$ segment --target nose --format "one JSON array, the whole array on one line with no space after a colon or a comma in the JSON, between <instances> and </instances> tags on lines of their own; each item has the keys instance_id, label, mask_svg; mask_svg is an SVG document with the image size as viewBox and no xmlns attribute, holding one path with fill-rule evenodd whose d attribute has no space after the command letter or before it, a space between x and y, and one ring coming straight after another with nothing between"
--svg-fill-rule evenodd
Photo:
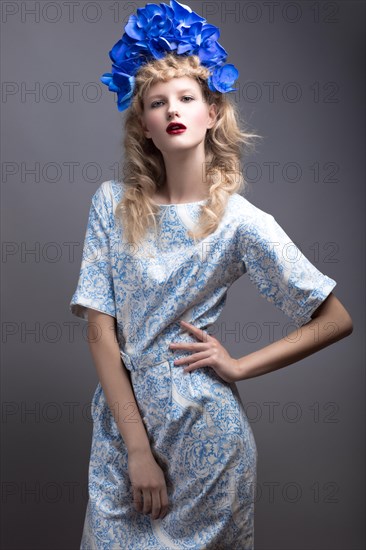
<instances>
[{"instance_id":1,"label":"nose","mask_svg":"<svg viewBox=\"0 0 366 550\"><path fill-rule=\"evenodd\" d=\"M168 119L169 119L175 116L176 114L179 118L179 114L176 108L169 108L167 112Z\"/></svg>"}]
</instances>

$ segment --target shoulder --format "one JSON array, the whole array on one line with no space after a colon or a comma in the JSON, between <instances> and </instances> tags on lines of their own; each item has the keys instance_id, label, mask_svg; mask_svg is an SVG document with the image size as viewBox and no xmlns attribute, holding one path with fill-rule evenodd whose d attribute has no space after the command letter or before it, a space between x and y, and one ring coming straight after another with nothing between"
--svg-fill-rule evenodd
<instances>
[{"instance_id":1,"label":"shoulder","mask_svg":"<svg viewBox=\"0 0 366 550\"><path fill-rule=\"evenodd\" d=\"M116 206L122 198L125 188L124 184L116 180L108 180L101 183L94 193L92 197L92 203L95 208L100 212L111 215L115 213Z\"/></svg>"},{"instance_id":2,"label":"shoulder","mask_svg":"<svg viewBox=\"0 0 366 550\"><path fill-rule=\"evenodd\" d=\"M90 215L95 217L97 216L104 226L111 229L116 225L115 212L116 208L123 194L124 186L120 182L113 180L107 180L100 184L92 196Z\"/></svg>"},{"instance_id":3,"label":"shoulder","mask_svg":"<svg viewBox=\"0 0 366 550\"><path fill-rule=\"evenodd\" d=\"M259 227L270 222L274 218L271 214L261 209L246 198L238 193L234 193L229 199L228 209L231 220L240 226L248 228L252 228Z\"/></svg>"},{"instance_id":4,"label":"shoulder","mask_svg":"<svg viewBox=\"0 0 366 550\"><path fill-rule=\"evenodd\" d=\"M101 183L95 192L93 196L92 200L97 201L101 201L111 205L113 205L121 200L124 189L124 184L118 181L114 180L108 180Z\"/></svg>"}]
</instances>

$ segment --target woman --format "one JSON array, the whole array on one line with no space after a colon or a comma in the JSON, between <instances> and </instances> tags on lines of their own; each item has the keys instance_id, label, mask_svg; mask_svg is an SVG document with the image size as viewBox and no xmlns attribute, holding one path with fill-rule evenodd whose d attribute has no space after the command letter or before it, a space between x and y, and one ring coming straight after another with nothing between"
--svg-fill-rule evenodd
<instances>
[{"instance_id":1,"label":"woman","mask_svg":"<svg viewBox=\"0 0 366 550\"><path fill-rule=\"evenodd\" d=\"M231 65L226 73L222 69L222 48L211 40L206 57L202 49L213 28L190 9L172 0L170 7L149 5L129 19L124 36L111 51L114 72L102 78L118 95L118 110L128 109L125 125L125 171L123 182L111 181L102 183L92 198L79 281L70 305L72 313L89 321L89 344L100 382L92 399L93 435L89 472L89 497L81 548L122 549L254 549L254 509L257 449L235 382L283 368L352 333L352 318L332 292L337 282L320 272L304 257L271 215L262 211L236 192L245 186L239 167L240 144L248 145L253 137L239 129L237 110L225 94L232 89L227 76L237 74ZM234 360L220 342L205 331L221 314L229 286L246 272L261 294L290 317L299 331L244 357ZM163 53L158 48L167 41L175 50ZM331 338L325 325L331 321L337 328ZM194 36L199 48L185 48ZM156 42L157 28L165 41ZM314 324L317 328L317 338L314 342ZM177 44L185 45L180 54Z\"/></svg>"}]
</instances>

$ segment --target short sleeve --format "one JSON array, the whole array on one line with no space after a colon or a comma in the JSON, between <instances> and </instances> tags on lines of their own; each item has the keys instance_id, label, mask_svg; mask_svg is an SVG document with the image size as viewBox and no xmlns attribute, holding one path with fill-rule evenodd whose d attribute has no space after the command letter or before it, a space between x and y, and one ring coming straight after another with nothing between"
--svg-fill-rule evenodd
<instances>
[{"instance_id":1,"label":"short sleeve","mask_svg":"<svg viewBox=\"0 0 366 550\"><path fill-rule=\"evenodd\" d=\"M69 305L71 313L83 319L88 320L88 308L94 309L112 316L116 317L114 286L111 266L110 245L109 237L111 225L111 203L105 191L107 182L103 183L93 195L91 203L84 242L80 272L76 289Z\"/></svg>"},{"instance_id":2,"label":"short sleeve","mask_svg":"<svg viewBox=\"0 0 366 550\"><path fill-rule=\"evenodd\" d=\"M298 328L311 320L311 316L319 306L328 296L336 285L336 281L320 271L313 265L292 241L272 215L255 207L256 214L250 222L242 224L241 228L242 256L246 270L252 283L254 283L262 296L272 303L291 319Z\"/></svg>"}]
</instances>

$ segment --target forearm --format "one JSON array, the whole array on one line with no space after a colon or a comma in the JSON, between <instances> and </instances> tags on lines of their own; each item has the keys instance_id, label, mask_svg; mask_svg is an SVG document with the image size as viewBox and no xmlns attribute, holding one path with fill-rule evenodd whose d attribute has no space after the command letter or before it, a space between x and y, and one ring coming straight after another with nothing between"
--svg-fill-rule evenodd
<instances>
[{"instance_id":1,"label":"forearm","mask_svg":"<svg viewBox=\"0 0 366 550\"><path fill-rule=\"evenodd\" d=\"M121 359L119 346L116 340L109 335L97 339L91 338L89 342L89 346L101 385L109 407L114 418L119 431L123 438L129 453L136 451L150 451L150 443L136 401L133 391L128 372Z\"/></svg>"},{"instance_id":2,"label":"forearm","mask_svg":"<svg viewBox=\"0 0 366 550\"><path fill-rule=\"evenodd\" d=\"M353 330L352 321L348 313L333 294L319 309L316 316L308 323L290 333L285 337L237 360L238 372L237 381L255 377L280 369L296 362L324 348L350 334Z\"/></svg>"}]
</instances>

